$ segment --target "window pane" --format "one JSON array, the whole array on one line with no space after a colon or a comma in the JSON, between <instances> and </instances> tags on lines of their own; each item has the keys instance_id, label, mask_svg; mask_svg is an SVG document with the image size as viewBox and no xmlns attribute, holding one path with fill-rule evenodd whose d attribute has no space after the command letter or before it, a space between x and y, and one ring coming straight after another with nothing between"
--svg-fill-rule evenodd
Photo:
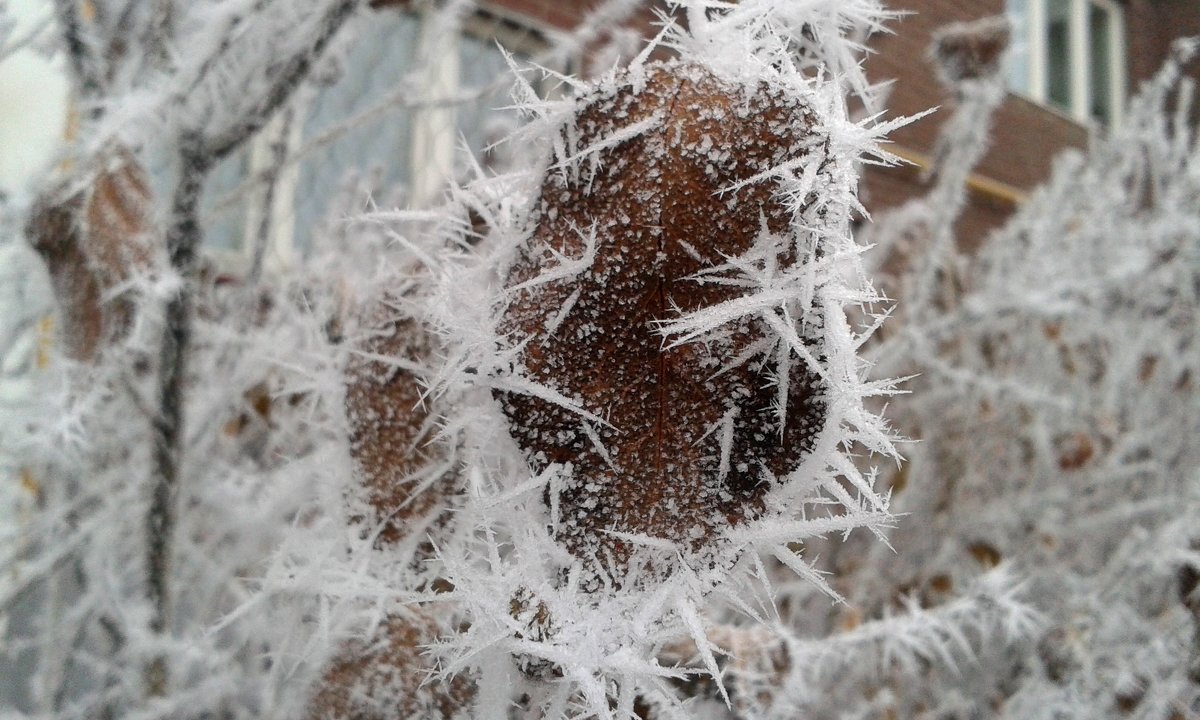
<instances>
[{"instance_id":1,"label":"window pane","mask_svg":"<svg viewBox=\"0 0 1200 720\"><path fill-rule=\"evenodd\" d=\"M489 149L495 143L510 134L517 126L518 117L515 111L501 111L497 108L512 106L511 89L508 66L494 39L476 37L464 34L460 44L462 81L465 93L476 97L458 108L457 131L462 133L468 147L485 167L498 171L509 169L505 160L507 146Z\"/></svg>"},{"instance_id":2,"label":"window pane","mask_svg":"<svg viewBox=\"0 0 1200 720\"><path fill-rule=\"evenodd\" d=\"M247 152L239 151L226 158L215 167L206 180L201 212L206 227L205 242L210 248L222 250L237 250L242 247L243 235L242 214L244 207L239 195L247 173ZM158 186L169 187L173 176L173 170L169 162L151 162L151 174Z\"/></svg>"},{"instance_id":3,"label":"window pane","mask_svg":"<svg viewBox=\"0 0 1200 720\"><path fill-rule=\"evenodd\" d=\"M1050 103L1064 110L1069 110L1071 103L1070 43L1070 0L1048 0L1046 6L1047 17L1046 32L1046 97Z\"/></svg>"},{"instance_id":4,"label":"window pane","mask_svg":"<svg viewBox=\"0 0 1200 720\"><path fill-rule=\"evenodd\" d=\"M392 187L407 182L411 132L410 111L402 106L382 112L360 124L328 137L325 143L309 147L314 140L358 114L375 107L394 94L412 63L419 25L414 14L382 10L353 20L362 25L355 34L355 41L341 62L322 67L334 72L317 85L305 85L297 95L312 94L307 101L300 97L301 116L292 121L300 124L300 148L306 154L298 161L293 210L287 218L271 213L271 225L287 221L294 224L294 247L307 248L314 229L326 215L330 199L336 198L350 174L378 172L381 186ZM246 221L251 204L262 201L261 188L251 176L250 146L221 162L210 177L205 190L206 244L213 249L247 252L252 242L247 235ZM385 205L391 198L377 198Z\"/></svg>"},{"instance_id":5,"label":"window pane","mask_svg":"<svg viewBox=\"0 0 1200 720\"><path fill-rule=\"evenodd\" d=\"M396 93L401 81L413 66L419 28L418 16L396 11L379 11L360 18L362 26L340 68L341 72L335 83L317 91L308 108L301 143L302 147L356 115L375 107ZM411 128L411 112L400 104L339 135L327 144L308 154L301 162L295 197L297 247L306 247L313 229L326 214L328 200L337 196L349 174L378 172L381 186L391 187L408 181ZM383 197L376 200L386 205L393 198Z\"/></svg>"},{"instance_id":6,"label":"window pane","mask_svg":"<svg viewBox=\"0 0 1200 720\"><path fill-rule=\"evenodd\" d=\"M1028 0L1006 0L1006 14L1012 26L1011 50L1009 54L1008 75L1008 84L1011 89L1027 93L1030 89L1029 46L1030 28Z\"/></svg>"},{"instance_id":7,"label":"window pane","mask_svg":"<svg viewBox=\"0 0 1200 720\"><path fill-rule=\"evenodd\" d=\"M490 109L510 104L507 64L493 39L463 34L448 47L459 55L456 77L447 78L447 86L402 93L406 77L412 72L419 47L422 20L419 14L391 10L374 12L357 21L363 23L340 66L334 83L315 89L304 111L298 149L302 152L294 195L294 242L297 250L308 247L314 230L329 213L331 203L350 190L346 180L357 177L374 178L365 184L376 186L385 194L373 198L383 207L406 204L418 179L412 176L415 132L419 121L426 124L420 138L426 145L443 144L451 151L455 165L466 165L461 146L462 138L476 155L512 128L496 126L498 122L516 114L497 114ZM404 105L422 93L431 93L427 107L433 110L432 117L417 118L423 108ZM346 120L373 109L380 110L356 125L346 128ZM230 227L236 236L225 243L233 248L240 245L240 226L235 222ZM443 180L454 179L454 168L430 170ZM235 181L242 182L247 174L244 166L230 170ZM395 98L399 101L388 108L387 98Z\"/></svg>"},{"instance_id":8,"label":"window pane","mask_svg":"<svg viewBox=\"0 0 1200 720\"><path fill-rule=\"evenodd\" d=\"M1109 10L1093 4L1089 9L1088 29L1090 53L1090 116L1096 121L1107 124L1111 121L1113 108L1112 87L1113 60L1111 42L1111 29L1112 19Z\"/></svg>"}]
</instances>

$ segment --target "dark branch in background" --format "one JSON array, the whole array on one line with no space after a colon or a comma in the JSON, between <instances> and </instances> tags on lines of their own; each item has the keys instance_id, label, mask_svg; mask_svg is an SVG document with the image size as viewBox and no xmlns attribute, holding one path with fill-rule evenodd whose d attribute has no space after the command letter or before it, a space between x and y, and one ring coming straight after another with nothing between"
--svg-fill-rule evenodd
<instances>
[{"instance_id":1,"label":"dark branch in background","mask_svg":"<svg viewBox=\"0 0 1200 720\"><path fill-rule=\"evenodd\" d=\"M179 292L165 304L153 422L154 442L149 506L146 519L146 595L151 608L150 631L161 636L169 633L172 623L171 561L174 550L184 452L187 363L191 349L195 298L194 278L197 254L204 235L197 212L209 170L260 130L289 99L362 0L330 0L314 25L304 25L310 36L294 54L279 59L262 95L252 99L249 109L234 121L210 131L205 125L211 117L208 113L178 133L179 173L164 237L171 270L182 280ZM88 108L87 118L96 121L104 111L98 101L107 89L107 65L139 60L127 48L114 46L102 53L96 35L99 17L85 17L79 0L54 0L78 98ZM180 87L193 88L222 67L234 44L234 27L271 9L268 0L256 0L250 11L228 19L216 51L200 65L197 75L178 79ZM157 2L141 40L152 64L165 65L173 21L170 2ZM146 697L166 695L170 673L166 655L149 658L143 668ZM129 2L118 16L123 23L137 16L136 2ZM56 225L37 236L60 237ZM115 230L119 239L132 232L123 226ZM74 228L75 212L62 227Z\"/></svg>"},{"instance_id":2,"label":"dark branch in background","mask_svg":"<svg viewBox=\"0 0 1200 720\"><path fill-rule=\"evenodd\" d=\"M87 35L78 0L55 0L55 11L60 24L64 42L72 71L77 83L80 98L86 102L100 95L104 87L99 59ZM99 112L99 108L93 108L90 112L94 118Z\"/></svg>"},{"instance_id":3,"label":"dark branch in background","mask_svg":"<svg viewBox=\"0 0 1200 720\"><path fill-rule=\"evenodd\" d=\"M160 353L159 414L156 424L155 468L157 477L150 507L148 585L154 611L151 628L160 633L167 625L167 559L169 539L174 523L171 507L179 471L179 439L182 426L182 406L184 362L191 335L192 293L185 286L167 305L163 342ZM166 239L171 266L185 278L189 277L195 265L196 249L202 237L197 211L204 181L211 165L209 159L190 150L195 141L187 142L182 152L180 178L173 201Z\"/></svg>"},{"instance_id":4,"label":"dark branch in background","mask_svg":"<svg viewBox=\"0 0 1200 720\"><path fill-rule=\"evenodd\" d=\"M47 18L34 26L23 35L15 38L0 36L0 62L17 52L31 45L38 40L53 21ZM2 201L2 195L0 195L0 201Z\"/></svg>"},{"instance_id":5,"label":"dark branch in background","mask_svg":"<svg viewBox=\"0 0 1200 720\"><path fill-rule=\"evenodd\" d=\"M159 412L155 423L154 476L147 521L147 591L152 610L150 629L155 633L164 633L170 625L171 598L169 585L170 563L176 519L176 503L181 467L185 370L192 331L193 289L187 284L194 271L196 252L203 236L198 220L198 208L203 186L213 161L197 151L198 142L194 137L181 140L181 159L180 176L173 200L166 240L170 264L183 280L182 289L168 302L165 312L165 324L160 351L159 386ZM167 684L166 660L159 657L152 660L146 670L147 693L151 696L164 695Z\"/></svg>"},{"instance_id":6,"label":"dark branch in background","mask_svg":"<svg viewBox=\"0 0 1200 720\"><path fill-rule=\"evenodd\" d=\"M362 0L338 0L325 13L309 48L292 56L280 65L273 83L254 108L229 127L207 139L204 152L217 160L224 158L265 125L279 108L289 99L296 88L308 75L314 63L323 53L332 39L357 8Z\"/></svg>"},{"instance_id":7,"label":"dark branch in background","mask_svg":"<svg viewBox=\"0 0 1200 720\"><path fill-rule=\"evenodd\" d=\"M180 173L172 204L166 241L170 265L183 281L179 292L167 304L160 352L158 414L155 424L154 473L147 522L147 593L152 609L150 628L156 634L166 633L171 623L170 561L173 550L183 451L186 366L192 337L194 290L192 285L198 249L204 236L198 217L198 208L207 174L217 162L237 149L269 121L304 79L315 62L361 0L338 0L324 15L312 40L304 49L282 62L272 85L260 101L238 121L211 138L198 128L182 133L179 144ZM169 676L165 657L153 658L144 669L147 695L160 696L166 693ZM216 68L216 58L204 65Z\"/></svg>"},{"instance_id":8,"label":"dark branch in background","mask_svg":"<svg viewBox=\"0 0 1200 720\"><path fill-rule=\"evenodd\" d=\"M222 55L227 52L235 35L236 28L243 22L246 17L259 13L267 6L269 0L256 0L252 6L243 13L236 13L229 16L225 21L225 25L218 34L221 39L218 49L203 61L188 82L180 84L173 101L181 101L188 95L195 91L202 81L206 78Z\"/></svg>"},{"instance_id":9,"label":"dark branch in background","mask_svg":"<svg viewBox=\"0 0 1200 720\"><path fill-rule=\"evenodd\" d=\"M169 75L174 71L174 57L170 50L174 40L176 13L173 0L152 0L152 5L146 0L125 0L118 12L116 6L100 14L101 5L97 7L98 24L108 29L109 33L105 54L107 65L105 78L109 84L113 83L120 72L137 84L136 79L154 73ZM149 10L144 9L149 4Z\"/></svg>"},{"instance_id":10,"label":"dark branch in background","mask_svg":"<svg viewBox=\"0 0 1200 720\"><path fill-rule=\"evenodd\" d=\"M168 45L173 33L175 21L174 12L174 4L169 0L158 0L155 4L152 17L141 39L141 43L148 61L157 66L164 67L170 62L170 55Z\"/></svg>"}]
</instances>

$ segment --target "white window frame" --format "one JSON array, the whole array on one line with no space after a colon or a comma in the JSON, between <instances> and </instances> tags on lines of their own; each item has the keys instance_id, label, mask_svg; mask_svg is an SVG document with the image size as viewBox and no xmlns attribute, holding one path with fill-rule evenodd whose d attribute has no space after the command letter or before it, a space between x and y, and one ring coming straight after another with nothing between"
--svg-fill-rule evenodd
<instances>
[{"instance_id":1,"label":"white window frame","mask_svg":"<svg viewBox=\"0 0 1200 720\"><path fill-rule=\"evenodd\" d=\"M1127 90L1127 81L1124 8L1114 0L1070 0L1068 29L1070 93L1069 107L1065 111L1073 120L1085 125L1095 125L1096 121L1091 116L1091 44L1088 40L1089 12L1092 7L1097 7L1108 14L1108 40L1111 51L1110 68L1111 125L1115 127L1121 122ZM1028 49L1028 70L1027 87L1014 90L1041 104L1052 107L1048 95L1047 0L1026 0L1027 13L1026 36L1016 40L1025 42Z\"/></svg>"}]
</instances>

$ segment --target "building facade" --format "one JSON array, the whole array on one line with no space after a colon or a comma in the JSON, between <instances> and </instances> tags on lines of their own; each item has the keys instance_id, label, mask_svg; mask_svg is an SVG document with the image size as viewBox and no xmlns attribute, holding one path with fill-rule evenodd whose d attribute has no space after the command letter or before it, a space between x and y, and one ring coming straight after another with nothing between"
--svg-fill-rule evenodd
<instances>
[{"instance_id":1,"label":"building facade","mask_svg":"<svg viewBox=\"0 0 1200 720\"><path fill-rule=\"evenodd\" d=\"M872 213L894 207L924 192L923 171L928 165L938 130L950 113L948 92L940 83L927 53L935 30L945 25L1004 14L1013 27L1008 73L1010 92L995 115L990 149L969 181L970 203L959 225L961 239L972 245L1002 223L1031 190L1047 178L1057 153L1069 148L1085 149L1092 136L1120 123L1123 106L1165 61L1175 38L1200 34L1200 0L896 0L888 5L908 13L892 25L892 33L873 37L866 69L872 82L894 81L887 103L889 116L916 114L934 106L942 109L894 133L890 148L910 163L900 168L868 169L861 189L864 203ZM493 0L481 3L487 13L540 32L569 31L600 3L592 0L565 3L558 0ZM655 16L648 6L631 24L649 34ZM379 9L403 10L412 4L401 0L378 0Z\"/></svg>"}]
</instances>

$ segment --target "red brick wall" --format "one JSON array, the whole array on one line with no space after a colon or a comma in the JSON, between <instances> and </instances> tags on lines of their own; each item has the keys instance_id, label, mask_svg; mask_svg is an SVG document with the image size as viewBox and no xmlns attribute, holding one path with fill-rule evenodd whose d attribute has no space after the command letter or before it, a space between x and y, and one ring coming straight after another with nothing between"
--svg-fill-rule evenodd
<instances>
[{"instance_id":1,"label":"red brick wall","mask_svg":"<svg viewBox=\"0 0 1200 720\"><path fill-rule=\"evenodd\" d=\"M598 0L501 0L490 4L503 7L507 10L534 18L539 22L561 29L567 29L574 26L594 7L598 4Z\"/></svg>"},{"instance_id":2,"label":"red brick wall","mask_svg":"<svg viewBox=\"0 0 1200 720\"><path fill-rule=\"evenodd\" d=\"M915 13L893 24L894 35L882 37L871 44L876 53L868 61L866 69L873 80L895 79L895 86L888 107L894 115L912 114L949 101L925 55L933 31L943 23L974 19L1003 12L1004 0L896 0L891 5ZM1088 131L1068 117L1011 93L995 116L990 150L977 168L978 175L1027 191L1047 179L1054 157L1066 147L1086 148ZM1154 74L1167 57L1172 39L1200 33L1200 0L1124 0L1129 93L1134 95L1140 83ZM922 192L915 171L901 169L870 171L864 182L865 204L876 210L896 205ZM1012 208L1008 203L976 193L959 229L965 245L978 243L977 235L1002 223ZM939 112L893 134L898 145L927 154L950 107L944 107ZM1200 81L1200 62L1193 64L1190 75Z\"/></svg>"},{"instance_id":3,"label":"red brick wall","mask_svg":"<svg viewBox=\"0 0 1200 720\"><path fill-rule=\"evenodd\" d=\"M1003 0L974 0L970 3L959 0L896 0L888 4L895 9L911 12L889 26L892 33L873 37L870 44L872 52L866 63L867 74L875 82L890 80L895 82L888 104L889 115L911 115L945 103L947 98L926 56L932 34L937 28L950 22L974 20L1003 12ZM946 114L945 110L899 131L893 136L896 142L915 149L927 150L936 136L937 128Z\"/></svg>"},{"instance_id":4,"label":"red brick wall","mask_svg":"<svg viewBox=\"0 0 1200 720\"><path fill-rule=\"evenodd\" d=\"M946 23L973 20L1004 13L1004 0L901 0L892 6L912 13L892 25L893 34L878 37L870 44L874 52L865 64L871 81L895 81L887 106L891 116L916 114L927 108L941 106L937 112L894 133L891 140L900 148L926 155L930 154L940 127L953 111L953 100L938 79L927 53L934 31ZM1064 148L1085 146L1088 132L1067 117L1010 93L994 118L990 149L976 170L976 175L1026 192L1047 178L1055 155ZM925 192L918 180L919 173L910 168L891 169L869 169L862 186L864 204L874 212L898 205ZM964 246L976 246L989 230L1001 225L1014 208L1011 200L975 191L958 227Z\"/></svg>"}]
</instances>

